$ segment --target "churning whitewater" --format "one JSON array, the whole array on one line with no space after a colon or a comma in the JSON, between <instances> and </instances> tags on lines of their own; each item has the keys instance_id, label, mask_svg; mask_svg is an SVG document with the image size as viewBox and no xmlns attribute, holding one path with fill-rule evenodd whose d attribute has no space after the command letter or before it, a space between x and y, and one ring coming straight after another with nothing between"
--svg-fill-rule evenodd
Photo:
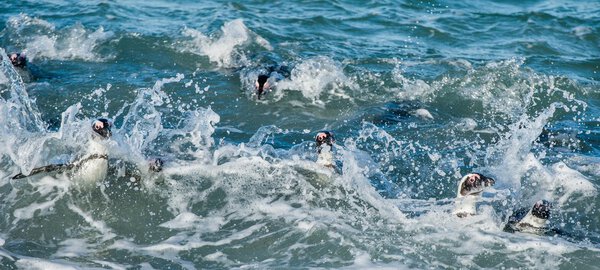
<instances>
[{"instance_id":1,"label":"churning whitewater","mask_svg":"<svg viewBox=\"0 0 600 270\"><path fill-rule=\"evenodd\" d=\"M600 260L600 74L600 4L595 1L395 1L360 3L353 1L209 1L37 1L8 0L0 3L0 209L0 269L411 269L596 269Z\"/></svg>"}]
</instances>

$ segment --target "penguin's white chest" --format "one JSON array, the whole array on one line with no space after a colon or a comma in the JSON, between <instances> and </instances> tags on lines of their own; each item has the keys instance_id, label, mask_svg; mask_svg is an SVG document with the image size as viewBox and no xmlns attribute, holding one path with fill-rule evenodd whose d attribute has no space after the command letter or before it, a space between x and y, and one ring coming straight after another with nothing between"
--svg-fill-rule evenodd
<instances>
[{"instance_id":1,"label":"penguin's white chest","mask_svg":"<svg viewBox=\"0 0 600 270\"><path fill-rule=\"evenodd\" d=\"M92 185L99 182L104 180L107 174L108 164L107 159L101 158L96 158L82 162L76 173L75 180L87 185Z\"/></svg>"},{"instance_id":2,"label":"penguin's white chest","mask_svg":"<svg viewBox=\"0 0 600 270\"><path fill-rule=\"evenodd\" d=\"M529 211L527 215L521 220L516 224L521 228L525 228L529 227L539 229L546 227L547 219L544 219L536 217Z\"/></svg>"},{"instance_id":3,"label":"penguin's white chest","mask_svg":"<svg viewBox=\"0 0 600 270\"><path fill-rule=\"evenodd\" d=\"M88 154L82 158L78 165L74 176L74 180L82 184L87 185L94 185L104 180L107 174L108 167L108 163L107 150L105 146L97 142L93 141L90 144Z\"/></svg>"}]
</instances>

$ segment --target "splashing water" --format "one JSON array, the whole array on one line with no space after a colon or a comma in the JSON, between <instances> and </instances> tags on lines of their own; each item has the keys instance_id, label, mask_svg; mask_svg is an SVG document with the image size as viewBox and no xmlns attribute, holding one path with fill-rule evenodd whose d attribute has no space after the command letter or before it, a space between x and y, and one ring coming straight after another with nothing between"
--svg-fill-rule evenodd
<instances>
[{"instance_id":1,"label":"splashing water","mask_svg":"<svg viewBox=\"0 0 600 270\"><path fill-rule=\"evenodd\" d=\"M34 61L37 58L43 58L57 60L67 60L80 59L86 61L105 61L111 58L110 56L102 56L97 51L99 46L103 43L109 41L115 35L111 31L105 32L101 26L95 31L87 30L83 25L79 24L64 29L56 30L55 26L48 22L37 18L32 18L22 13L20 16L10 18L7 24L7 31L11 32L12 38L21 44L21 50L26 53L30 61Z\"/></svg>"},{"instance_id":2,"label":"splashing water","mask_svg":"<svg viewBox=\"0 0 600 270\"><path fill-rule=\"evenodd\" d=\"M590 269L600 257L600 227L598 193L600 170L597 41L597 5L577 2L535 3L403 3L396 5L373 3L257 3L83 3L38 2L35 6L10 0L3 3L5 29L0 34L6 52L26 50L30 62L26 68L14 68L4 56L0 66L0 146L0 214L0 268L204 269L273 268L419 269L428 268L460 269L503 268ZM13 176L41 166L77 163L89 150L92 122L100 116L113 121L112 137L105 142L108 166L105 179L85 186L73 171L53 171L13 180ZM504 232L509 216L541 199L554 204L548 225L556 233L543 235ZM473 171L495 178L497 184L484 190L476 205L477 215L461 218L452 214L459 178ZM331 130L337 139L331 149L335 161L330 168L317 164L316 131ZM273 66L290 68L269 73L272 91L259 101L253 95L255 78ZM150 171L149 163L159 158L164 162L161 172Z\"/></svg>"},{"instance_id":3,"label":"splashing water","mask_svg":"<svg viewBox=\"0 0 600 270\"><path fill-rule=\"evenodd\" d=\"M268 42L263 38L254 34L249 30L241 19L237 19L226 23L221 27L221 35L218 37L209 37L198 31L193 29L187 28L183 31L184 35L192 38L192 42L188 43L186 51L208 56L210 61L215 63L220 67L236 67L249 64L249 60L245 54L244 49L249 43L254 42L267 49L272 49Z\"/></svg>"}]
</instances>

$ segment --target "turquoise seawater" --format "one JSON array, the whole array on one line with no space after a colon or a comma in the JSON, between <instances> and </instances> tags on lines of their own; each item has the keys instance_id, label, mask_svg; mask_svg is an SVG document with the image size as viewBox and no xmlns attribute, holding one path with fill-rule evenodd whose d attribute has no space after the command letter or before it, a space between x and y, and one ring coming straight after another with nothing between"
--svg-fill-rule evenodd
<instances>
[{"instance_id":1,"label":"turquoise seawater","mask_svg":"<svg viewBox=\"0 0 600 270\"><path fill-rule=\"evenodd\" d=\"M600 3L596 1L531 0L513 1L182 1L127 1L5 0L0 3L0 155L0 267L4 269L320 269L600 269L600 259ZM108 150L108 172L104 180L85 185L76 173L44 173L20 179L11 178L40 166L74 162L88 151L92 122L101 116L114 122L112 139L103 143ZM544 198L553 204L548 226L558 233L535 234L503 231L511 214ZM459 219L453 213L459 179L472 171L495 178L495 185L485 189L478 203L477 215ZM316 164L315 134L322 129L334 132L335 170ZM260 101L254 93L255 77L273 67L282 68L270 78L271 90ZM14 68L4 54L23 51L29 61L26 69ZM163 172L148 172L147 160L159 157L165 161Z\"/></svg>"}]
</instances>

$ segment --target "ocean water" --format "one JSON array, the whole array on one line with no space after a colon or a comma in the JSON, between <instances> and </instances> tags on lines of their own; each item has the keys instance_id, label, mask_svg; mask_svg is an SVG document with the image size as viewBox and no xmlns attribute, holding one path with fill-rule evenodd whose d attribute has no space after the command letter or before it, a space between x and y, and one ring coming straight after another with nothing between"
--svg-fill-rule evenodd
<instances>
[{"instance_id":1,"label":"ocean water","mask_svg":"<svg viewBox=\"0 0 600 270\"><path fill-rule=\"evenodd\" d=\"M600 257L600 27L600 1L499 1L485 0L463 1L123 1L5 0L0 3L0 53L25 52L29 61L27 69L14 68L4 56L0 65L0 262L2 269L479 269L600 269ZM106 180L86 186L66 173L48 173L15 180L11 176L42 166L76 160L86 151L90 125L99 116L114 121L113 136L107 144L110 163ZM549 223L559 234L508 233L503 230L510 214L543 198L554 204ZM496 185L484 191L476 215L461 219L451 214L459 179L471 171L494 177ZM317 165L314 137L319 130L331 130L335 135L335 170ZM271 77L272 90L259 101L254 93L255 77L273 66L284 66L290 73ZM157 156L166 161L162 173L148 172L146 161Z\"/></svg>"}]
</instances>

